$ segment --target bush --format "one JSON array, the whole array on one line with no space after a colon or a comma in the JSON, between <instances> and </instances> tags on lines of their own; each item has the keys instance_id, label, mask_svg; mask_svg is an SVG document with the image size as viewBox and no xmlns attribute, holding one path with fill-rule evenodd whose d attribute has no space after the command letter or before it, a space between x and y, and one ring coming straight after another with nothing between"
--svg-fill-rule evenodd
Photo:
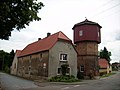
<instances>
[{"instance_id":1,"label":"bush","mask_svg":"<svg viewBox=\"0 0 120 90\"><path fill-rule=\"evenodd\" d=\"M10 73L10 70L8 66L5 66L4 71L4 72L9 73Z\"/></svg>"},{"instance_id":2,"label":"bush","mask_svg":"<svg viewBox=\"0 0 120 90\"><path fill-rule=\"evenodd\" d=\"M72 74L71 76L67 75L65 76L56 76L49 79L50 82L76 82L80 80L76 79Z\"/></svg>"},{"instance_id":3,"label":"bush","mask_svg":"<svg viewBox=\"0 0 120 90\"><path fill-rule=\"evenodd\" d=\"M80 72L77 73L77 78L80 79L84 79L84 74Z\"/></svg>"},{"instance_id":4,"label":"bush","mask_svg":"<svg viewBox=\"0 0 120 90\"><path fill-rule=\"evenodd\" d=\"M109 74L105 74L101 76L101 78L108 77L115 74L116 73L107 73Z\"/></svg>"},{"instance_id":5,"label":"bush","mask_svg":"<svg viewBox=\"0 0 120 90\"><path fill-rule=\"evenodd\" d=\"M65 76L67 72L68 66L70 65L66 64L65 64L61 65L61 67L62 75Z\"/></svg>"},{"instance_id":6,"label":"bush","mask_svg":"<svg viewBox=\"0 0 120 90\"><path fill-rule=\"evenodd\" d=\"M108 73L106 72L100 72L100 76L102 76Z\"/></svg>"}]
</instances>

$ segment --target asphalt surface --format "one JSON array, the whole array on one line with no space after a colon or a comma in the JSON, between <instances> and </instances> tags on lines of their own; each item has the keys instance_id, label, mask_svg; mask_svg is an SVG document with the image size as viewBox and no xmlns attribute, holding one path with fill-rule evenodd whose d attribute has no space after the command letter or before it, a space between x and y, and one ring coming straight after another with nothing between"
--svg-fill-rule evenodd
<instances>
[{"instance_id":1,"label":"asphalt surface","mask_svg":"<svg viewBox=\"0 0 120 90\"><path fill-rule=\"evenodd\" d=\"M28 90L32 88L35 89L39 87L33 83L35 82L23 79L13 76L3 73L0 73L0 79L2 86L5 90L21 90L28 89Z\"/></svg>"},{"instance_id":2,"label":"asphalt surface","mask_svg":"<svg viewBox=\"0 0 120 90\"><path fill-rule=\"evenodd\" d=\"M2 86L4 86L5 90L120 90L120 71L118 72L116 72L116 74L109 77L96 80L83 80L83 82L71 83L70 84L66 83L50 83L46 82L42 83L35 83L35 82L23 79L13 76L3 73L0 73L0 79L2 83Z\"/></svg>"}]
</instances>

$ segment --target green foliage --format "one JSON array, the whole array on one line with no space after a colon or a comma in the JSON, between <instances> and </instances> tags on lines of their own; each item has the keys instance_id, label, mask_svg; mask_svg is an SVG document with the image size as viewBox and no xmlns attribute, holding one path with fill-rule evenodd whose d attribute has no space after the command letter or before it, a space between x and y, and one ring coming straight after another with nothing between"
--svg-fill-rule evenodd
<instances>
[{"instance_id":1,"label":"green foliage","mask_svg":"<svg viewBox=\"0 0 120 90\"><path fill-rule=\"evenodd\" d=\"M117 73L109 73L107 74L103 74L100 78L108 77Z\"/></svg>"},{"instance_id":2,"label":"green foliage","mask_svg":"<svg viewBox=\"0 0 120 90\"><path fill-rule=\"evenodd\" d=\"M0 70L2 70L8 73L10 71L10 67L12 64L12 63L14 56L14 50L13 50L9 53L6 52L2 50L0 50Z\"/></svg>"},{"instance_id":3,"label":"green foliage","mask_svg":"<svg viewBox=\"0 0 120 90\"><path fill-rule=\"evenodd\" d=\"M44 6L42 2L38 2L37 0L1 0L0 3L0 32L1 30L0 35L0 39L3 39L8 40L9 38L10 35L11 37L11 31L12 31L16 28L18 30L23 29L21 28L25 28L25 25L29 25L30 22L34 20L40 21L38 20L42 19L37 15L39 9L40 9Z\"/></svg>"},{"instance_id":4,"label":"green foliage","mask_svg":"<svg viewBox=\"0 0 120 90\"><path fill-rule=\"evenodd\" d=\"M110 63L111 60L110 55L111 57L111 52L109 52L106 48L105 46L104 49L100 51L100 58L104 58L105 59Z\"/></svg>"},{"instance_id":5,"label":"green foliage","mask_svg":"<svg viewBox=\"0 0 120 90\"><path fill-rule=\"evenodd\" d=\"M13 49L9 54L10 55L9 62L9 66L8 66L9 68L12 64L14 57L15 54Z\"/></svg>"},{"instance_id":6,"label":"green foliage","mask_svg":"<svg viewBox=\"0 0 120 90\"><path fill-rule=\"evenodd\" d=\"M72 74L71 76L67 75L63 76L62 75L60 76L56 76L49 79L50 82L76 82L80 80L76 79Z\"/></svg>"},{"instance_id":7,"label":"green foliage","mask_svg":"<svg viewBox=\"0 0 120 90\"><path fill-rule=\"evenodd\" d=\"M100 72L100 76L102 76L108 73L106 72Z\"/></svg>"},{"instance_id":8,"label":"green foliage","mask_svg":"<svg viewBox=\"0 0 120 90\"><path fill-rule=\"evenodd\" d=\"M5 65L4 72L9 73L10 73L10 69L7 65L6 67Z\"/></svg>"},{"instance_id":9,"label":"green foliage","mask_svg":"<svg viewBox=\"0 0 120 90\"><path fill-rule=\"evenodd\" d=\"M112 71L118 71L118 68L120 67L116 66L112 66Z\"/></svg>"},{"instance_id":10,"label":"green foliage","mask_svg":"<svg viewBox=\"0 0 120 90\"><path fill-rule=\"evenodd\" d=\"M68 66L70 65L66 64L65 64L61 65L61 67L62 75L65 76L67 72Z\"/></svg>"},{"instance_id":11,"label":"green foliage","mask_svg":"<svg viewBox=\"0 0 120 90\"><path fill-rule=\"evenodd\" d=\"M80 79L84 79L84 74L79 71L77 74L77 78Z\"/></svg>"}]
</instances>

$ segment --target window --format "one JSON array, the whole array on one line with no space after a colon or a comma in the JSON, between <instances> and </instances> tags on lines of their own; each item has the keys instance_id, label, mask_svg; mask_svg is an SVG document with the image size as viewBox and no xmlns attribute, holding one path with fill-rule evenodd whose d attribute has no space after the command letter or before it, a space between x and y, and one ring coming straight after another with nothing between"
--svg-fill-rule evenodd
<instances>
[{"instance_id":1,"label":"window","mask_svg":"<svg viewBox=\"0 0 120 90\"><path fill-rule=\"evenodd\" d=\"M66 61L67 59L67 54L60 54L60 60L62 61Z\"/></svg>"},{"instance_id":2,"label":"window","mask_svg":"<svg viewBox=\"0 0 120 90\"><path fill-rule=\"evenodd\" d=\"M29 66L28 69L28 73L30 76L31 72L31 66Z\"/></svg>"},{"instance_id":3,"label":"window","mask_svg":"<svg viewBox=\"0 0 120 90\"><path fill-rule=\"evenodd\" d=\"M16 69L16 62L14 65L14 69Z\"/></svg>"},{"instance_id":4,"label":"window","mask_svg":"<svg viewBox=\"0 0 120 90\"><path fill-rule=\"evenodd\" d=\"M70 75L70 70L71 70L69 66L66 71L66 75ZM60 75L62 74L61 68L58 68L57 74Z\"/></svg>"},{"instance_id":5,"label":"window","mask_svg":"<svg viewBox=\"0 0 120 90\"><path fill-rule=\"evenodd\" d=\"M43 56L41 52L40 57L41 59Z\"/></svg>"},{"instance_id":6,"label":"window","mask_svg":"<svg viewBox=\"0 0 120 90\"><path fill-rule=\"evenodd\" d=\"M29 66L28 69L29 72L31 70L31 66Z\"/></svg>"},{"instance_id":7,"label":"window","mask_svg":"<svg viewBox=\"0 0 120 90\"><path fill-rule=\"evenodd\" d=\"M30 56L30 59L32 59L32 56Z\"/></svg>"},{"instance_id":8,"label":"window","mask_svg":"<svg viewBox=\"0 0 120 90\"><path fill-rule=\"evenodd\" d=\"M83 31L81 29L79 32L79 36L83 36Z\"/></svg>"},{"instance_id":9,"label":"window","mask_svg":"<svg viewBox=\"0 0 120 90\"><path fill-rule=\"evenodd\" d=\"M61 68L58 68L58 70L57 74L60 75L61 73Z\"/></svg>"},{"instance_id":10,"label":"window","mask_svg":"<svg viewBox=\"0 0 120 90\"><path fill-rule=\"evenodd\" d=\"M100 34L98 31L98 36L99 38Z\"/></svg>"},{"instance_id":11,"label":"window","mask_svg":"<svg viewBox=\"0 0 120 90\"><path fill-rule=\"evenodd\" d=\"M82 64L80 67L80 72L84 72L84 66Z\"/></svg>"},{"instance_id":12,"label":"window","mask_svg":"<svg viewBox=\"0 0 120 90\"><path fill-rule=\"evenodd\" d=\"M70 67L68 67L67 70L66 75L70 75Z\"/></svg>"}]
</instances>

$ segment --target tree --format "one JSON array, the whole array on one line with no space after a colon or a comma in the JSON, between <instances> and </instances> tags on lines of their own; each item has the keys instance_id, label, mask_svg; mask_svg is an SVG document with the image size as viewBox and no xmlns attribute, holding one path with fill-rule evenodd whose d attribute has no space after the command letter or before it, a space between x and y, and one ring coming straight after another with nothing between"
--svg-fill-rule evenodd
<instances>
[{"instance_id":1,"label":"tree","mask_svg":"<svg viewBox=\"0 0 120 90\"><path fill-rule=\"evenodd\" d=\"M10 53L9 53L2 50L0 50L0 70L2 70L8 73L9 73L10 69L11 66L13 61L14 56L15 54L13 49Z\"/></svg>"},{"instance_id":2,"label":"tree","mask_svg":"<svg viewBox=\"0 0 120 90\"><path fill-rule=\"evenodd\" d=\"M100 51L100 58L104 58L105 59L110 63L111 60L110 55L111 57L111 52L108 51L106 47L104 47L104 49Z\"/></svg>"},{"instance_id":3,"label":"tree","mask_svg":"<svg viewBox=\"0 0 120 90\"><path fill-rule=\"evenodd\" d=\"M13 31L15 29L19 30L25 28L25 25L29 25L30 22L34 20L40 21L38 20L42 19L37 15L39 9L40 9L44 6L42 2L37 2L37 0L0 0L0 39L3 39L8 40L9 38L10 35L11 37L11 31Z\"/></svg>"},{"instance_id":4,"label":"tree","mask_svg":"<svg viewBox=\"0 0 120 90\"><path fill-rule=\"evenodd\" d=\"M0 67L1 65L0 70L4 70L5 66L8 66L9 62L9 53L6 52L2 50L0 50Z\"/></svg>"},{"instance_id":5,"label":"tree","mask_svg":"<svg viewBox=\"0 0 120 90\"><path fill-rule=\"evenodd\" d=\"M14 58L15 52L14 54L14 50L11 50L10 54L9 55L10 59L9 57L10 60L9 61L8 68L9 66L9 69L12 64Z\"/></svg>"}]
</instances>

